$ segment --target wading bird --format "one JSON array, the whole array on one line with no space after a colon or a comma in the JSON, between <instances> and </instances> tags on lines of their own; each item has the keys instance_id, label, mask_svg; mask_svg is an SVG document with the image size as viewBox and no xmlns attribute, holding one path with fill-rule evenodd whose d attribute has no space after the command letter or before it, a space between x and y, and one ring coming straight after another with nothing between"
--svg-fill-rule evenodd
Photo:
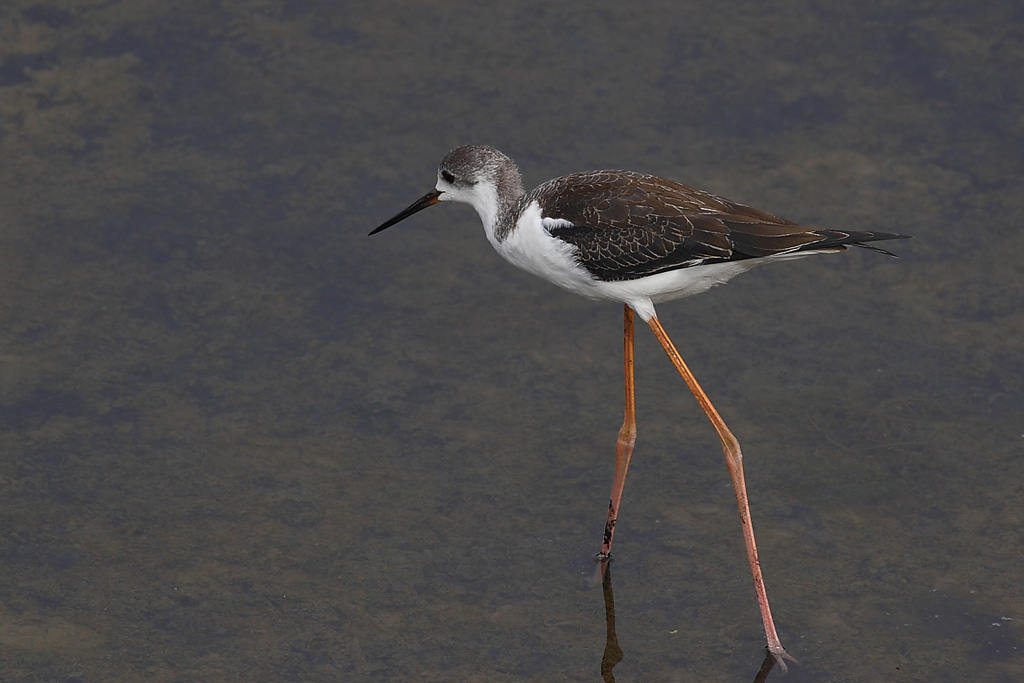
<instances>
[{"instance_id":1,"label":"wading bird","mask_svg":"<svg viewBox=\"0 0 1024 683\"><path fill-rule=\"evenodd\" d=\"M908 237L889 232L860 232L808 228L668 179L627 171L611 170L576 173L553 179L526 193L517 164L501 152L488 146L468 145L450 151L439 165L435 188L369 234L375 234L440 201L469 203L480 215L487 238L497 252L510 263L578 295L624 303L625 418L618 435L613 484L599 560L609 560L623 489L636 437L633 368L633 313L647 323L719 434L737 500L744 539L770 652L785 669L784 658L792 659L780 642L769 608L751 522L739 444L690 371L656 317L654 305L706 291L759 264L793 259L817 253L844 251L851 245L892 255L867 243Z\"/></svg>"}]
</instances>

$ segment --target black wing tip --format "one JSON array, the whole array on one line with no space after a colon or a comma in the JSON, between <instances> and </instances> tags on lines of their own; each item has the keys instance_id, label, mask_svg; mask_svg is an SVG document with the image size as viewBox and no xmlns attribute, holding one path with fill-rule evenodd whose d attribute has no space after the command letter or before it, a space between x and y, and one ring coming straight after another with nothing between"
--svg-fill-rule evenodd
<instances>
[{"instance_id":1,"label":"black wing tip","mask_svg":"<svg viewBox=\"0 0 1024 683\"><path fill-rule=\"evenodd\" d=\"M912 239L914 236L905 234L882 232L871 232L859 241L851 241L848 246L854 246L865 249L894 258L899 258L898 255L867 242L894 240L899 239Z\"/></svg>"},{"instance_id":2,"label":"black wing tip","mask_svg":"<svg viewBox=\"0 0 1024 683\"><path fill-rule=\"evenodd\" d=\"M864 249L868 250L894 258L900 258L897 254L870 244L860 243L853 243L848 246L853 246Z\"/></svg>"},{"instance_id":3,"label":"black wing tip","mask_svg":"<svg viewBox=\"0 0 1024 683\"><path fill-rule=\"evenodd\" d=\"M884 232L869 232L870 237L866 241L890 240L897 239L912 239L914 236L905 234Z\"/></svg>"}]
</instances>

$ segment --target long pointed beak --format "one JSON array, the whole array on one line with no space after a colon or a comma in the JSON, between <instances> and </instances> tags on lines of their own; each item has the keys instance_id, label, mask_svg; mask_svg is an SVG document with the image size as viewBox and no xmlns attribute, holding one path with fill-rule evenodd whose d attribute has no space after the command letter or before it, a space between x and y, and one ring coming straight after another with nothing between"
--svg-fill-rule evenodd
<instances>
[{"instance_id":1,"label":"long pointed beak","mask_svg":"<svg viewBox=\"0 0 1024 683\"><path fill-rule=\"evenodd\" d=\"M439 198L441 191L435 189L422 197L395 216L382 224L370 232L368 236L378 233L392 226L414 214L430 206L439 202Z\"/></svg>"}]
</instances>

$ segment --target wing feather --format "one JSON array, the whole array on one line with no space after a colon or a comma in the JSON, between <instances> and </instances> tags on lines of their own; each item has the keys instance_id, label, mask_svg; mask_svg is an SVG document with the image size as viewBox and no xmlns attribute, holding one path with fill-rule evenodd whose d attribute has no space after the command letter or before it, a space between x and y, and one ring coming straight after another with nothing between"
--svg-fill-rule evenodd
<instances>
[{"instance_id":1,"label":"wing feather","mask_svg":"<svg viewBox=\"0 0 1024 683\"><path fill-rule=\"evenodd\" d=\"M526 203L536 200L541 204L546 230L554 237L574 245L579 263L598 279L607 281L636 279L661 272L704 264L762 257L799 251L840 250L872 241L905 237L894 233L874 232L851 232L811 229L668 179L625 171L596 171L559 177L540 186L523 198Z\"/></svg>"}]
</instances>

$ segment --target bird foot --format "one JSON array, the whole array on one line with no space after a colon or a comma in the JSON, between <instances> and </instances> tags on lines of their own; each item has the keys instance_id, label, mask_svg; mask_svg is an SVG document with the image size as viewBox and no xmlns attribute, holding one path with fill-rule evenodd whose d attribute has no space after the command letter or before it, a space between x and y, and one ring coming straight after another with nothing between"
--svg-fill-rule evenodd
<instances>
[{"instance_id":1,"label":"bird foot","mask_svg":"<svg viewBox=\"0 0 1024 683\"><path fill-rule=\"evenodd\" d=\"M766 646L766 649L783 671L788 671L786 660L799 665L799 661L791 655L780 644L775 647Z\"/></svg>"}]
</instances>

